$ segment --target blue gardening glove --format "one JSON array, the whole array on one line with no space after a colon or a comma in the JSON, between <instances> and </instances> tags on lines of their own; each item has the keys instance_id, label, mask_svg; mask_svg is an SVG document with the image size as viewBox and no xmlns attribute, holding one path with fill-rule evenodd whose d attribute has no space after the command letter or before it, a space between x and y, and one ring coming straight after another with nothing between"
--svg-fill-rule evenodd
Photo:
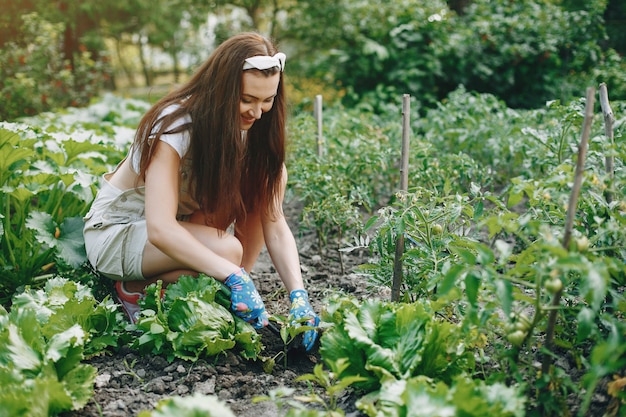
<instances>
[{"instance_id":1,"label":"blue gardening glove","mask_svg":"<svg viewBox=\"0 0 626 417\"><path fill-rule=\"evenodd\" d=\"M252 325L256 330L269 325L269 317L267 313L262 299L255 286L253 281L245 270L242 268L228 276L224 283L231 291L231 309L234 314Z\"/></svg>"},{"instance_id":2,"label":"blue gardening glove","mask_svg":"<svg viewBox=\"0 0 626 417\"><path fill-rule=\"evenodd\" d=\"M320 320L319 318L310 305L307 291L302 289L294 290L290 293L291 306L290 309L290 316L292 319L292 324L301 325L305 325L315 327L319 325ZM318 335L317 329L311 329L303 333L303 339L302 344L306 351L310 351L314 345ZM300 322L304 318L308 318L307 322Z\"/></svg>"}]
</instances>

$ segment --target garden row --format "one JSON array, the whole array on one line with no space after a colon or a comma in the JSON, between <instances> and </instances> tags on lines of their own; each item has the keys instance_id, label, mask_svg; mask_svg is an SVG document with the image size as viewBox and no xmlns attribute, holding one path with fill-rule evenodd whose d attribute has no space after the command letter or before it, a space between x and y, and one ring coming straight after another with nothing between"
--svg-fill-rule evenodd
<instances>
[{"instance_id":1,"label":"garden row","mask_svg":"<svg viewBox=\"0 0 626 417\"><path fill-rule=\"evenodd\" d=\"M514 111L490 95L471 94L459 88L435 109L411 121L409 188L398 193L401 127L399 106L392 103L375 106L386 111L374 114L365 103L351 109L336 107L324 111L324 151L319 153L315 120L308 114L295 115L288 126L291 140L289 197L303 202L301 227L316 230L321 256L358 250L371 252L371 262L357 268L373 286L392 287L398 236L404 236L401 300L357 300L349 296L331 296L322 315L327 329L321 341L322 366L331 371L332 379L325 379L321 366L305 378L324 386L331 399L338 389L350 387L361 398L356 404L366 415L406 415L407 410L432 410L432 415L586 415L599 385L614 407L623 406L626 359L626 301L622 292L626 282L626 208L623 134L626 103L612 103L616 119L614 144L607 138L600 113L593 115L580 192L573 211L569 209L585 118L585 98L566 104L553 102L538 110ZM122 317L86 265L82 243L82 218L93 198L98 178L123 156L146 103L107 96L93 106L0 125L0 212L2 245L0 251L0 298L5 309L0 316L0 379L6 388L0 398L1 409L18 410L29 402L12 400L18 391L47 401L28 415L48 415L85 405L95 376L92 368L77 365L84 356L132 343L138 349L191 361L233 348L247 358L265 360L252 335L225 316L223 325L202 323L208 330L200 336L182 335L190 323L180 316L180 299L197 309L219 308L218 291L203 291L185 280L162 305L149 297L138 327L124 329ZM331 400L324 411L307 410L314 415L342 415ZM131 343L128 331L141 331L142 337ZM610 173L604 165L607 155L615 161ZM289 415L303 415L294 408Z\"/></svg>"}]
</instances>

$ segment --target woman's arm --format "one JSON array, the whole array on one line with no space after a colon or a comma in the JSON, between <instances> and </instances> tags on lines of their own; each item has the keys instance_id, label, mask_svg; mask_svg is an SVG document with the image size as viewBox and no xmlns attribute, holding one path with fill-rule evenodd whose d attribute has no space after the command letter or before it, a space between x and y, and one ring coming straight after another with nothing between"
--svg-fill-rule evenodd
<instances>
[{"instance_id":1,"label":"woman's arm","mask_svg":"<svg viewBox=\"0 0 626 417\"><path fill-rule=\"evenodd\" d=\"M241 259L233 259L241 255L241 249L234 248L227 253L217 254L224 247L223 243L227 243L232 247L232 241L225 242L224 234L219 236L216 229L207 226L189 223L184 225L176 219L178 207L180 156L170 145L160 141L156 145L156 150L146 171L145 186L145 213L149 243L162 252L163 258L151 253L152 259L143 263L154 269L150 275L155 275L175 269L186 268L223 280L239 268Z\"/></svg>"},{"instance_id":2,"label":"woman's arm","mask_svg":"<svg viewBox=\"0 0 626 417\"><path fill-rule=\"evenodd\" d=\"M277 208L275 212L275 217L263 215L262 222L263 233L267 250L278 273L286 288L289 293L296 289L304 289L298 250L293 234L289 227L283 212L282 207L288 178L287 169L283 167L281 178L280 190L276 200Z\"/></svg>"}]
</instances>

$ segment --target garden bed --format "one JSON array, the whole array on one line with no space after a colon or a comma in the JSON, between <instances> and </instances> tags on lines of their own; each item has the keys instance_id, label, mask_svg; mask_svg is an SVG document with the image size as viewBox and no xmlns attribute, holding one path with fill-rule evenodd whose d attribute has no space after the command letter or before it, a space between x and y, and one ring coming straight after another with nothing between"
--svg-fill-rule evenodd
<instances>
[{"instance_id":1,"label":"garden bed","mask_svg":"<svg viewBox=\"0 0 626 417\"><path fill-rule=\"evenodd\" d=\"M75 417L101 415L105 417L136 416L141 410L152 410L160 399L175 396L187 396L194 393L219 396L237 416L276 417L281 414L272 401L253 403L254 398L268 395L271 390L286 387L296 388L299 394L309 393L313 387L305 382L296 381L296 377L312 372L315 365L321 360L317 352L306 353L300 350L288 351L286 367L282 359L278 359L272 373L264 372L261 360L246 360L237 355L231 353L213 358L202 358L195 363L177 359L170 363L164 357L140 355L132 349L123 348L115 352L108 352L85 361L98 370L94 397L82 410L65 413L67 417ZM300 251L303 275L314 309L318 312L322 310L324 297L335 290L361 297L368 296L366 280L355 274L342 275L337 252L319 257L314 234L296 235ZM288 311L288 296L267 254L264 250L251 274L271 313L286 315ZM264 349L262 357L273 357L282 353L284 345L280 337L264 328L261 332ZM354 410L354 399L347 395L343 400L342 408L348 414ZM358 252L343 257L349 267L361 262Z\"/></svg>"}]
</instances>

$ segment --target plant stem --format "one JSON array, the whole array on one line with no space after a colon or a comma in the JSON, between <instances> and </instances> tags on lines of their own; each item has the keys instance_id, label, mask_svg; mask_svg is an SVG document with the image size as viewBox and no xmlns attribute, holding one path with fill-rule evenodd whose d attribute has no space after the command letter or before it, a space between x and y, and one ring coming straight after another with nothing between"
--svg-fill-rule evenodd
<instances>
[{"instance_id":1,"label":"plant stem","mask_svg":"<svg viewBox=\"0 0 626 417\"><path fill-rule=\"evenodd\" d=\"M589 136L593 119L593 109L595 101L595 88L589 87L586 92L586 102L583 126L579 148L574 181L568 207L564 235L562 245L567 251L569 247L578 198L582 184L585 160ZM545 345L546 349L551 351L553 342L555 326L562 293L562 288L554 294L550 307L546 332ZM545 375L549 373L552 360L550 355L545 354L542 363L542 373Z\"/></svg>"}]
</instances>

